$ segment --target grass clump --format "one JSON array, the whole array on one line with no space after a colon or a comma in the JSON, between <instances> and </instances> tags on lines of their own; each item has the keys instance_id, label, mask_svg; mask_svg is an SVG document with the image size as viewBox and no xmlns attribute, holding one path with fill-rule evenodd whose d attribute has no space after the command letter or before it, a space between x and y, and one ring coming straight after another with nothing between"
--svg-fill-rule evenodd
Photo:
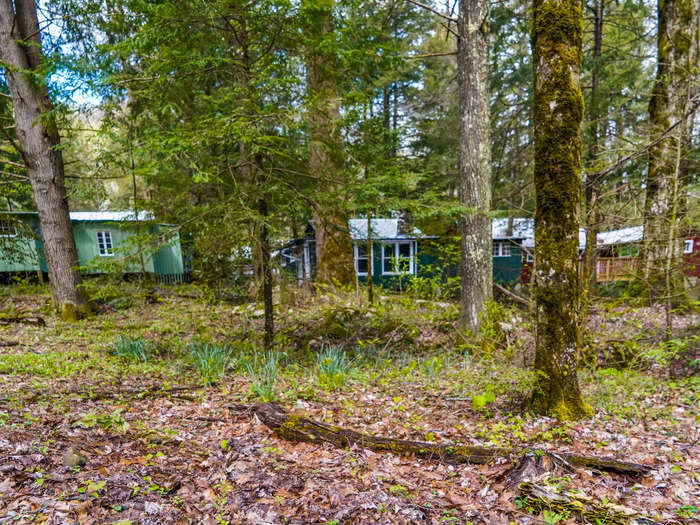
<instances>
[{"instance_id":1,"label":"grass clump","mask_svg":"<svg viewBox=\"0 0 700 525\"><path fill-rule=\"evenodd\" d=\"M123 359L137 361L146 363L155 353L156 348L154 343L141 337L136 338L122 335L117 337L112 344L111 353Z\"/></svg>"},{"instance_id":2,"label":"grass clump","mask_svg":"<svg viewBox=\"0 0 700 525\"><path fill-rule=\"evenodd\" d=\"M188 352L195 368L199 373L205 384L212 384L218 382L225 374L232 359L232 349L227 345L206 341L191 341L188 345Z\"/></svg>"},{"instance_id":3,"label":"grass clump","mask_svg":"<svg viewBox=\"0 0 700 525\"><path fill-rule=\"evenodd\" d=\"M323 346L316 356L316 362L317 378L320 385L330 390L335 390L341 387L345 384L350 364L346 353L341 346L330 345L328 346Z\"/></svg>"},{"instance_id":4,"label":"grass clump","mask_svg":"<svg viewBox=\"0 0 700 525\"><path fill-rule=\"evenodd\" d=\"M253 362L246 362L245 366L251 382L251 393L264 402L270 402L277 399L277 390L276 385L280 374L279 367L282 356L279 352L271 351L265 353L261 359L258 355Z\"/></svg>"}]
</instances>

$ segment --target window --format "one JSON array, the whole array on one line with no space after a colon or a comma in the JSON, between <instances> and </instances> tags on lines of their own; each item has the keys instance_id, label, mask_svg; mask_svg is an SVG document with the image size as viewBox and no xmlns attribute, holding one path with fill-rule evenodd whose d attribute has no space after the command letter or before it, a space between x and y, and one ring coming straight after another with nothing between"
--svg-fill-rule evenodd
<instances>
[{"instance_id":1,"label":"window","mask_svg":"<svg viewBox=\"0 0 700 525\"><path fill-rule=\"evenodd\" d=\"M534 258L533 253L531 250L524 249L523 252L523 258L525 262L530 263L534 262Z\"/></svg>"},{"instance_id":2,"label":"window","mask_svg":"<svg viewBox=\"0 0 700 525\"><path fill-rule=\"evenodd\" d=\"M413 242L400 242L384 244L382 247L382 272L384 275L407 274L414 274L414 262L415 252Z\"/></svg>"},{"instance_id":3,"label":"window","mask_svg":"<svg viewBox=\"0 0 700 525\"><path fill-rule=\"evenodd\" d=\"M692 239L688 239L684 241L684 248L683 253L685 254L689 254L693 253L694 244L694 240Z\"/></svg>"},{"instance_id":4,"label":"window","mask_svg":"<svg viewBox=\"0 0 700 525\"><path fill-rule=\"evenodd\" d=\"M114 256L112 239L110 231L97 231L97 240L98 252L100 256Z\"/></svg>"},{"instance_id":5,"label":"window","mask_svg":"<svg viewBox=\"0 0 700 525\"><path fill-rule=\"evenodd\" d=\"M367 249L366 243L361 244L354 244L355 268L358 275L367 275L368 271L368 262Z\"/></svg>"},{"instance_id":6,"label":"window","mask_svg":"<svg viewBox=\"0 0 700 525\"><path fill-rule=\"evenodd\" d=\"M510 241L493 241L493 257L508 257L511 255L510 246Z\"/></svg>"},{"instance_id":7,"label":"window","mask_svg":"<svg viewBox=\"0 0 700 525\"><path fill-rule=\"evenodd\" d=\"M13 237L17 236L17 230L15 225L7 221L0 220L0 237Z\"/></svg>"}]
</instances>

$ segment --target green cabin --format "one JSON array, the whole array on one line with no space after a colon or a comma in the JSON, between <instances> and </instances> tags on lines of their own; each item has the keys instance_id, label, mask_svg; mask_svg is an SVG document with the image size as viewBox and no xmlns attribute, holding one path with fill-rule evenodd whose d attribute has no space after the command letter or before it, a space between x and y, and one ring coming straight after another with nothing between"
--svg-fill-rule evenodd
<instances>
[{"instance_id":1,"label":"green cabin","mask_svg":"<svg viewBox=\"0 0 700 525\"><path fill-rule=\"evenodd\" d=\"M353 246L355 271L359 282L366 282L368 275L368 258L372 260L372 282L387 288L396 288L413 276L430 276L437 270L445 276L456 276L458 270L455 263L439 269L441 263L431 246L441 241L437 237L424 235L420 230L410 225L401 218L377 218L371 220L370 236L372 240L371 254L367 255L367 219L349 219L349 228ZM493 256L493 273L494 281L504 286L520 285L523 262L530 252L521 246L534 236L534 220L525 218L505 218L492 220ZM304 238L291 240L280 253L282 267L296 276L299 282L315 279L316 266L315 235L311 221Z\"/></svg>"},{"instance_id":2,"label":"green cabin","mask_svg":"<svg viewBox=\"0 0 700 525\"><path fill-rule=\"evenodd\" d=\"M407 279L420 274L421 270L434 262L434 257L421 251L421 243L426 240L436 238L425 235L418 229L409 225L402 218L379 218L371 219L370 237L372 241L369 257L367 251L367 219L349 219L349 229L353 247L355 271L359 282L366 282L368 278L369 261L371 257L372 282L387 288L397 288ZM296 276L299 282L315 279L316 269L316 244L312 221L310 222L305 237L290 241L280 253L281 264L284 269Z\"/></svg>"},{"instance_id":3,"label":"green cabin","mask_svg":"<svg viewBox=\"0 0 700 525\"><path fill-rule=\"evenodd\" d=\"M84 274L95 274L106 273L110 267L118 267L121 272L128 274L142 273L143 269L154 276L157 282L166 283L183 282L187 277L179 235L167 225L155 223L152 213L143 211L138 214L128 211L79 211L70 214L80 267ZM47 272L40 226L37 212L8 212L0 212L0 275L30 272ZM149 241L137 241L148 234Z\"/></svg>"}]
</instances>

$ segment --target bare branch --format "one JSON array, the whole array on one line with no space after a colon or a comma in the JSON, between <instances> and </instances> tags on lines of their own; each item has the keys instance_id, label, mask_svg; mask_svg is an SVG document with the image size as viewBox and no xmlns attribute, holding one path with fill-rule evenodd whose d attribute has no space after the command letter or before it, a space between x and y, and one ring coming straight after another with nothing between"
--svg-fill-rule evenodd
<instances>
[{"instance_id":1,"label":"bare branch","mask_svg":"<svg viewBox=\"0 0 700 525\"><path fill-rule=\"evenodd\" d=\"M441 12L430 6L422 3L416 0L406 0L409 2L420 7L429 11L449 21L456 23L457 19L450 16Z\"/></svg>"}]
</instances>

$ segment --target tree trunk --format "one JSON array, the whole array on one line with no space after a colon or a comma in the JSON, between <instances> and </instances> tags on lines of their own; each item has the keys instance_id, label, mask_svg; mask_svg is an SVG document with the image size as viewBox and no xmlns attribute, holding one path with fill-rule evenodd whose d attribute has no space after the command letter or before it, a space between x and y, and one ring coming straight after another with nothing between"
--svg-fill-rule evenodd
<instances>
[{"instance_id":1,"label":"tree trunk","mask_svg":"<svg viewBox=\"0 0 700 525\"><path fill-rule=\"evenodd\" d=\"M78 289L81 279L77 269L78 259L69 212L64 181L64 169L59 136L45 78L42 71L43 60L39 27L35 3L31 0L15 0L14 9L12 0L0 0L0 49L5 66L4 70L12 99L17 137L32 189L38 212L44 251L47 263L54 305L64 320L78 320L87 310L86 301Z\"/></svg>"},{"instance_id":2,"label":"tree trunk","mask_svg":"<svg viewBox=\"0 0 700 525\"><path fill-rule=\"evenodd\" d=\"M596 293L597 283L597 236L599 229L599 215L598 198L601 181L597 176L588 176L585 185L586 211L586 245L584 254L583 271L584 302L581 310L583 321L587 317L588 305ZM600 151L600 125L599 120L602 115L599 90L602 49L604 8L604 0L594 0L592 8L594 19L594 29L593 60L591 78L591 88L589 108L590 143L587 166L589 173L594 173Z\"/></svg>"},{"instance_id":3,"label":"tree trunk","mask_svg":"<svg viewBox=\"0 0 700 525\"><path fill-rule=\"evenodd\" d=\"M261 222L259 230L259 238L261 258L261 264L263 288L264 318L264 346L265 350L270 350L272 346L274 337L273 286L269 236L269 230L267 222L268 212L268 206L266 198L264 197L259 200L259 212L261 216Z\"/></svg>"},{"instance_id":4,"label":"tree trunk","mask_svg":"<svg viewBox=\"0 0 700 525\"><path fill-rule=\"evenodd\" d=\"M309 48L307 52L307 77L309 105L309 130L310 170L320 190L314 220L317 265L316 282L327 285L351 285L354 280L352 245L349 231L345 192L346 188L342 140L340 126L340 104L338 92L336 67L333 50L328 51L328 38L334 33L332 16L333 0L305 1L304 7L308 24Z\"/></svg>"},{"instance_id":5,"label":"tree trunk","mask_svg":"<svg viewBox=\"0 0 700 525\"><path fill-rule=\"evenodd\" d=\"M492 247L490 218L491 194L490 174L491 168L489 98L489 0L460 0L460 12L458 22L458 65L460 122L459 127L459 200L464 209L460 222L461 234L461 261L460 324L462 329L476 330L479 326L481 312L492 293Z\"/></svg>"},{"instance_id":6,"label":"tree trunk","mask_svg":"<svg viewBox=\"0 0 700 525\"><path fill-rule=\"evenodd\" d=\"M674 123L681 122L672 133L651 147L649 151L649 165L646 186L643 263L644 277L651 302L661 301L672 306L683 304L685 297L682 266L682 252L681 221L683 217L680 207L684 183L682 179L683 166L691 123L689 114L691 89L697 65L692 59L697 43L697 0L660 0L658 7L657 71L649 106L649 114L652 138L662 133Z\"/></svg>"},{"instance_id":7,"label":"tree trunk","mask_svg":"<svg viewBox=\"0 0 700 525\"><path fill-rule=\"evenodd\" d=\"M578 279L578 237L581 184L581 142L580 131L583 114L583 103L580 81L582 49L582 9L580 0L534 0L531 42L533 50L534 78L534 99L533 114L535 141L535 159L534 178L536 191L535 274L536 330L536 348L535 365L538 383L532 398L532 408L537 412L571 420L592 415L592 410L582 399L577 374L579 337L578 316L580 289Z\"/></svg>"}]
</instances>

